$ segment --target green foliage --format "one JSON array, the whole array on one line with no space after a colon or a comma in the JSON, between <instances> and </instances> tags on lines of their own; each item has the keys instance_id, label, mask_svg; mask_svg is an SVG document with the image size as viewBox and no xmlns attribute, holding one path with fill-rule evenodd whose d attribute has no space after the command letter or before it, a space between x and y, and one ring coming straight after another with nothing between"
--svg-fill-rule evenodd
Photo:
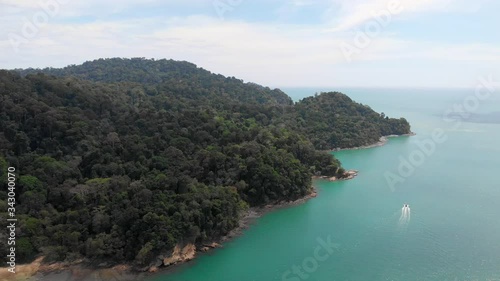
<instances>
[{"instance_id":1,"label":"green foliage","mask_svg":"<svg viewBox=\"0 0 500 281\"><path fill-rule=\"evenodd\" d=\"M312 175L338 176L343 173L340 162L329 154L316 149L354 146L376 141L380 135L404 133L410 131L406 121L385 118L337 93L329 93L306 99L295 105L283 92L211 73L186 62L137 59L106 59L60 69L31 70L21 70L25 77L13 72L0 71L0 154L0 166L4 172L8 162L22 169L18 184L19 239L23 242L23 259L44 253L49 261L82 258L147 263L150 259L182 242L202 243L219 238L236 227L241 212L251 206L257 206L300 198L310 191Z\"/></svg>"},{"instance_id":2,"label":"green foliage","mask_svg":"<svg viewBox=\"0 0 500 281\"><path fill-rule=\"evenodd\" d=\"M152 258L152 252L154 248L153 244L151 242L147 242L141 249L138 253L135 259L141 263L144 263Z\"/></svg>"},{"instance_id":3,"label":"green foliage","mask_svg":"<svg viewBox=\"0 0 500 281\"><path fill-rule=\"evenodd\" d=\"M105 185L109 183L111 179L109 178L94 178L86 181L85 184L90 185L95 185L97 186L102 185L100 186Z\"/></svg>"},{"instance_id":4,"label":"green foliage","mask_svg":"<svg viewBox=\"0 0 500 281\"><path fill-rule=\"evenodd\" d=\"M81 65L72 65L61 69L49 68L40 70L47 74L58 76L71 76L87 80L110 83L119 82L134 83L134 86L127 87L126 94L130 97L129 104L138 106L149 96L158 96L167 93L189 99L198 99L210 104L215 105L228 99L236 99L240 102L248 103L292 105L292 99L278 89L272 90L254 83L246 83L233 77L226 77L214 74L189 62L168 60L150 60L142 58L123 59L118 57L109 59L101 59L85 63ZM27 69L19 71L24 75L38 73L40 69ZM165 101L168 109L176 106ZM66 88L61 85L59 89Z\"/></svg>"},{"instance_id":5,"label":"green foliage","mask_svg":"<svg viewBox=\"0 0 500 281\"><path fill-rule=\"evenodd\" d=\"M379 141L380 137L390 135L400 135L410 133L410 125L404 118L398 119L388 118L384 113L380 114L374 111L368 106L353 102L348 96L338 92L323 93L303 99L295 105L295 115L292 116L299 123L304 133L308 135L317 149L326 150L337 148L346 148L362 146L372 144Z\"/></svg>"},{"instance_id":6,"label":"green foliage","mask_svg":"<svg viewBox=\"0 0 500 281\"><path fill-rule=\"evenodd\" d=\"M37 177L29 175L21 175L19 178L19 184L18 186L23 188L23 191L36 191L38 192L43 191L44 186L43 184Z\"/></svg>"},{"instance_id":7,"label":"green foliage","mask_svg":"<svg viewBox=\"0 0 500 281\"><path fill-rule=\"evenodd\" d=\"M21 238L16 241L16 252L18 256L18 260L21 262L25 262L31 259L35 254L36 253L34 248L29 239L25 237Z\"/></svg>"},{"instance_id":8,"label":"green foliage","mask_svg":"<svg viewBox=\"0 0 500 281\"><path fill-rule=\"evenodd\" d=\"M7 178L6 176L7 176L8 163L7 162L1 155L0 157L0 181L1 183L5 183Z\"/></svg>"}]
</instances>

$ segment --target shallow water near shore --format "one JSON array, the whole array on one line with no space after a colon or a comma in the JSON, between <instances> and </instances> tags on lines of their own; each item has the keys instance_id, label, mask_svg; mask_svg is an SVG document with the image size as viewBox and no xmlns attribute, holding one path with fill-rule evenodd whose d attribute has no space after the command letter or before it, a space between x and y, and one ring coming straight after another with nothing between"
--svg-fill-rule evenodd
<instances>
[{"instance_id":1,"label":"shallow water near shore","mask_svg":"<svg viewBox=\"0 0 500 281\"><path fill-rule=\"evenodd\" d=\"M152 276L148 281L190 281L315 280L319 281L346 280L500 280L500 179L497 174L500 163L500 124L490 124L445 122L441 116L456 103L462 103L466 97L474 94L474 90L387 90L343 89L351 98L391 117L403 116L409 120L416 136L390 139L385 146L368 149L334 152L346 168L360 170L359 175L354 180L337 182L315 181L319 195L304 204L274 211L257 220L242 236L224 244L224 248L215 250L175 269ZM437 143L431 153L424 154L416 142L430 142L435 129L442 130L445 142ZM488 112L500 106L497 92L489 100L480 102L477 113ZM425 156L412 164L413 172L403 174L398 171L401 161L410 161L410 156L419 154ZM284 89L296 99L315 92L315 89ZM388 172L402 178L391 187L385 176ZM403 216L402 207L407 202L411 209L411 216ZM324 243L336 245L327 250Z\"/></svg>"}]
</instances>

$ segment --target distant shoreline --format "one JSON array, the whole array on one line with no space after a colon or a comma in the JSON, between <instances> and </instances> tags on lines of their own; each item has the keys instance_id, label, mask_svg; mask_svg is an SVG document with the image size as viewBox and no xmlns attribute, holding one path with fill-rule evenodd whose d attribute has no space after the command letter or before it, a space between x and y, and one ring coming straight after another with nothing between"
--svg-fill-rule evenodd
<instances>
[{"instance_id":1,"label":"distant shoreline","mask_svg":"<svg viewBox=\"0 0 500 281\"><path fill-rule=\"evenodd\" d=\"M373 144L356 147L350 148L336 148L329 150L326 151L328 152L334 152L350 150L355 150L366 149L383 146L387 143L390 138L394 138L408 136L414 136L417 134L413 132L411 132L411 133L399 135L392 135L382 136L379 140L379 141Z\"/></svg>"}]
</instances>

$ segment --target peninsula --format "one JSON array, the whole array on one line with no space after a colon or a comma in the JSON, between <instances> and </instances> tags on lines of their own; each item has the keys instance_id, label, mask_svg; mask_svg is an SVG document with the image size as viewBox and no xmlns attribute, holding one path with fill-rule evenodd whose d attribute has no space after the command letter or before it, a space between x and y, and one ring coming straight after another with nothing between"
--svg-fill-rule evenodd
<instances>
[{"instance_id":1,"label":"peninsula","mask_svg":"<svg viewBox=\"0 0 500 281\"><path fill-rule=\"evenodd\" d=\"M378 142L382 136L409 134L410 124L404 119L394 119L378 113L338 92L321 93L294 103L283 91L210 72L185 61L113 58L96 60L63 68L0 70L0 178L5 179L7 167L16 167L19 172L17 186L17 210L18 220L17 255L19 263L29 263L42 256L44 264L58 262L108 268L125 263L135 270L146 271L192 259L196 252L218 247L217 243L239 227L242 215L255 208L296 201L312 195L312 176L340 179L355 176L342 168L341 163L325 150L363 146ZM7 189L3 188L0 194L5 199ZM0 255L7 255L3 246Z\"/></svg>"}]
</instances>

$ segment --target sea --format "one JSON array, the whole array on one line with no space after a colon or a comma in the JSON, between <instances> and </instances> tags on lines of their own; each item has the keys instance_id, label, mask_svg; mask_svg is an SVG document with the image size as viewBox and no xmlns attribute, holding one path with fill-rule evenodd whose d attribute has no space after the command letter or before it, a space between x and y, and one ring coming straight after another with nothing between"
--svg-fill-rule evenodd
<instances>
[{"instance_id":1,"label":"sea","mask_svg":"<svg viewBox=\"0 0 500 281\"><path fill-rule=\"evenodd\" d=\"M313 181L319 196L300 205L277 210L262 216L241 236L226 243L224 247L199 256L194 260L176 268L150 277L148 281L384 281L392 280L414 281L485 281L500 280L500 118L500 90L480 80L474 89L434 89L302 88L282 89L296 101L323 91L341 91L355 100L391 117L404 117L409 121L416 135L392 138L383 146L366 149L332 152L346 168L358 170L359 174L354 180L334 182L323 180Z\"/></svg>"}]
</instances>

